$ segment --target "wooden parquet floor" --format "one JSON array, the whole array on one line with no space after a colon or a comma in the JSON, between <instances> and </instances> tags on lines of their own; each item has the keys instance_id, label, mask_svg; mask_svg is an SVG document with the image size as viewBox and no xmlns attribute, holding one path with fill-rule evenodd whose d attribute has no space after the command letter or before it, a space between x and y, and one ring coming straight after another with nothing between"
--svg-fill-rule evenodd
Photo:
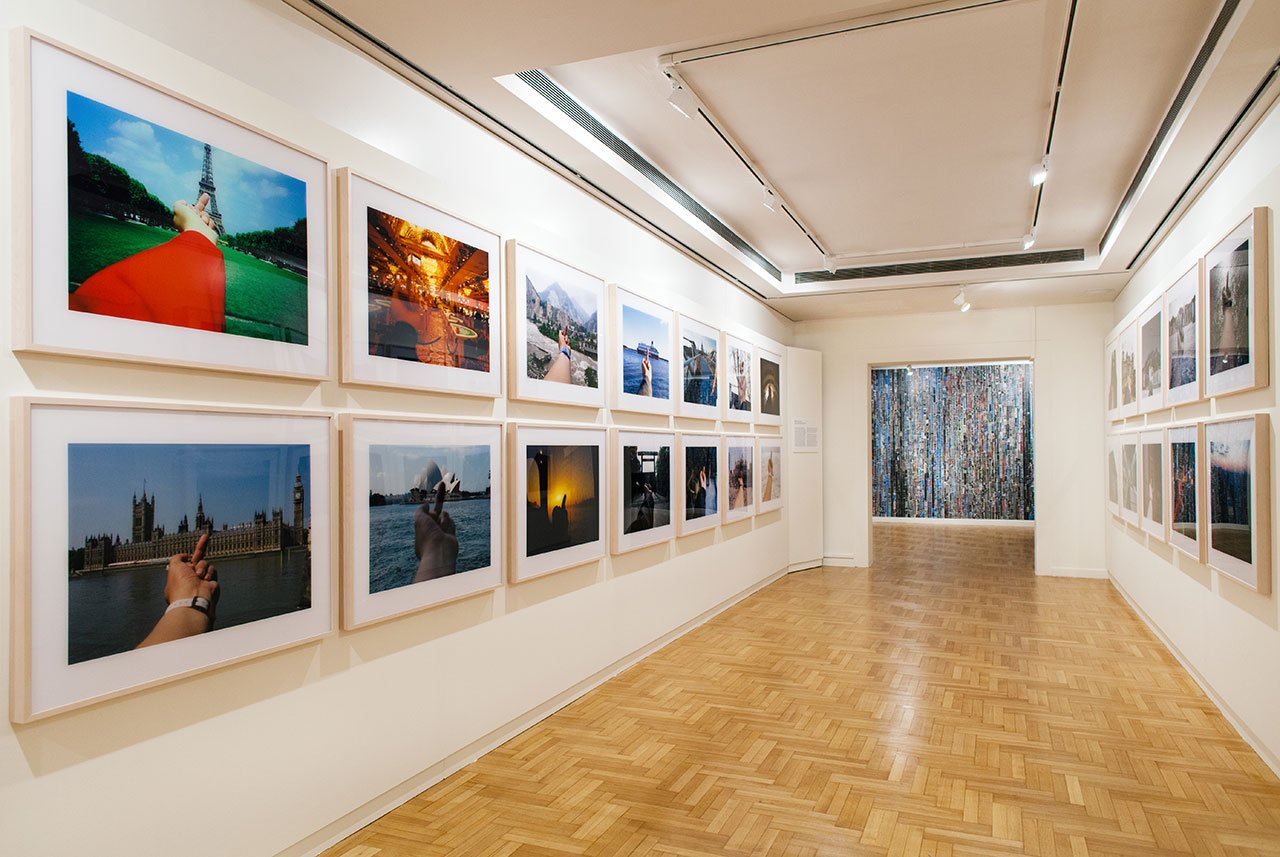
<instances>
[{"instance_id":1,"label":"wooden parquet floor","mask_svg":"<svg viewBox=\"0 0 1280 857\"><path fill-rule=\"evenodd\" d=\"M662 855L672 857L867 855L902 857L1165 857L1277 857L1280 853L1280 783L1106 581L1035 578L1029 529L885 524L876 526L876 565L871 571L827 568L791 574L693 631L327 851L327 857L551 857L555 855Z\"/></svg>"}]
</instances>

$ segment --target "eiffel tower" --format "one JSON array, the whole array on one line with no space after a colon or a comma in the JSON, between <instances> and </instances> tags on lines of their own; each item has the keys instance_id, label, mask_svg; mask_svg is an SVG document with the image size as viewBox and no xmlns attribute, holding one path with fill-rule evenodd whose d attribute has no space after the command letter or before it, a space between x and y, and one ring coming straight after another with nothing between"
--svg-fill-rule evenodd
<instances>
[{"instance_id":1,"label":"eiffel tower","mask_svg":"<svg viewBox=\"0 0 1280 857\"><path fill-rule=\"evenodd\" d=\"M219 237L226 234L217 205L213 178L211 145L205 143L202 176L199 183L199 192L209 194L209 201L205 210L212 221L212 225Z\"/></svg>"}]
</instances>

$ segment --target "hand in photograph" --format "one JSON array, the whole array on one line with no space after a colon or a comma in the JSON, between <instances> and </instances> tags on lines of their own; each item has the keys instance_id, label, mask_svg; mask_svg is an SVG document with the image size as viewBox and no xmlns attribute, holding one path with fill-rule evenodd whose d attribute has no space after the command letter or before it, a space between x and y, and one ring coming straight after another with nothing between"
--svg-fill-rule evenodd
<instances>
[{"instance_id":1,"label":"hand in photograph","mask_svg":"<svg viewBox=\"0 0 1280 857\"><path fill-rule=\"evenodd\" d=\"M571 383L571 371L570 348L567 327L559 329L558 338L559 352L547 370L543 380Z\"/></svg>"},{"instance_id":2,"label":"hand in photograph","mask_svg":"<svg viewBox=\"0 0 1280 857\"><path fill-rule=\"evenodd\" d=\"M773 490L774 470L773 459L771 455L767 462L767 476L763 491L763 500L768 501L773 499Z\"/></svg>"},{"instance_id":3,"label":"hand in photograph","mask_svg":"<svg viewBox=\"0 0 1280 857\"><path fill-rule=\"evenodd\" d=\"M641 364L642 380L636 392L636 395L651 397L653 395L652 388L652 370L650 361L647 355L642 358Z\"/></svg>"},{"instance_id":4,"label":"hand in photograph","mask_svg":"<svg viewBox=\"0 0 1280 857\"><path fill-rule=\"evenodd\" d=\"M456 572L459 544L456 534L456 526L452 518L443 510L446 488L443 479L437 486L432 510L425 504L419 507L414 517L415 553L419 560L419 566L413 582L415 583L451 575Z\"/></svg>"},{"instance_id":5,"label":"hand in photograph","mask_svg":"<svg viewBox=\"0 0 1280 857\"><path fill-rule=\"evenodd\" d=\"M201 535L192 554L176 554L169 559L164 596L169 606L148 635L136 648L141 648L200 634L212 629L215 609L220 593L216 569L203 558L209 538L208 533ZM190 602L197 598L207 601L207 607L202 607L198 601Z\"/></svg>"}]
</instances>

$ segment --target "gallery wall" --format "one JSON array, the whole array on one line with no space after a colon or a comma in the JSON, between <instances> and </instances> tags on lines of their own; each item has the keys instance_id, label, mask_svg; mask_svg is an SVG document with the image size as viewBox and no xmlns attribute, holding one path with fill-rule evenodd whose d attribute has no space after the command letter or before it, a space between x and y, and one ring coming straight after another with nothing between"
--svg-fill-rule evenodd
<instances>
[{"instance_id":1,"label":"gallery wall","mask_svg":"<svg viewBox=\"0 0 1280 857\"><path fill-rule=\"evenodd\" d=\"M1280 631L1280 595L1276 595L1274 555L1267 573L1273 582L1270 595L1262 595L1110 515L1106 529L1107 567L1113 581L1273 769L1280 773ZM1280 113L1274 106L1134 276L1115 303L1112 333L1124 329L1142 310L1257 207L1270 207L1271 234L1258 237L1270 245L1270 386L1161 410L1116 423L1114 428L1155 427L1222 416L1262 413L1269 415L1272 457L1276 449L1276 320L1275 212L1280 211ZM1276 533L1276 504L1272 503L1271 533ZM1274 469L1269 491L1275 496Z\"/></svg>"},{"instance_id":2,"label":"gallery wall","mask_svg":"<svg viewBox=\"0 0 1280 857\"><path fill-rule=\"evenodd\" d=\"M822 351L827 366L841 369L823 373L824 453L824 554L828 563L860 567L871 563L870 396L871 366L1029 359L1034 363L1035 568L1038 574L1104 577L1103 442L1096 429L1103 419L1101 346L1112 315L1109 304L1092 304L983 311L976 291L972 311L811 321L796 324L795 345Z\"/></svg>"},{"instance_id":3,"label":"gallery wall","mask_svg":"<svg viewBox=\"0 0 1280 857\"><path fill-rule=\"evenodd\" d=\"M681 631L774 577L789 567L789 516L821 520L820 501L793 490L781 510L518 585L25 725L0 727L0 826L6 852L28 854L304 855L365 823ZM6 38L0 63L5 93L11 92L18 27L29 27L307 150L498 233L524 242L736 335L790 345L793 325L615 212L328 37L281 3L258 0L93 0L15 0L0 7ZM6 398L31 394L389 414L411 413L504 420L567 421L715 431L714 421L637 416L535 403L466 398L65 357L12 354L8 323L0 326L0 390ZM15 198L14 142L24 122L10 96L0 134L0 258L14 259L25 249L30 225L26 201ZM13 569L8 551L0 552L0 621L8 628ZM0 543L11 544L12 499L0 496ZM11 427L0 429L0 468L9 479ZM6 271L0 301L6 307L25 283ZM330 289L337 293L337 240L330 242ZM336 236L337 219L331 183L328 234Z\"/></svg>"}]
</instances>

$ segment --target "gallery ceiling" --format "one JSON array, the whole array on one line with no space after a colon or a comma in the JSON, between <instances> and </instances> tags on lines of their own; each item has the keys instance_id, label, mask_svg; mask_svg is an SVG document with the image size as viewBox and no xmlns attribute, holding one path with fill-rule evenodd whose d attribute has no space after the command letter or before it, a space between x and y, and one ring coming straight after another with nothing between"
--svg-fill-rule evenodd
<instances>
[{"instance_id":1,"label":"gallery ceiling","mask_svg":"<svg viewBox=\"0 0 1280 857\"><path fill-rule=\"evenodd\" d=\"M977 308L1110 300L1219 164L1276 98L1280 34L1280 3L1249 0L959 0L928 4L863 0L817 0L788 4L755 0L579 0L435 2L416 0L287 0L290 4L364 49L422 74L424 83L487 124L504 124L522 147L621 203L629 214L758 293L784 315L796 319L859 314L948 310L960 284ZM1047 156L1048 178L1034 187L1029 174ZM687 114L672 109L673 87Z\"/></svg>"}]
</instances>

